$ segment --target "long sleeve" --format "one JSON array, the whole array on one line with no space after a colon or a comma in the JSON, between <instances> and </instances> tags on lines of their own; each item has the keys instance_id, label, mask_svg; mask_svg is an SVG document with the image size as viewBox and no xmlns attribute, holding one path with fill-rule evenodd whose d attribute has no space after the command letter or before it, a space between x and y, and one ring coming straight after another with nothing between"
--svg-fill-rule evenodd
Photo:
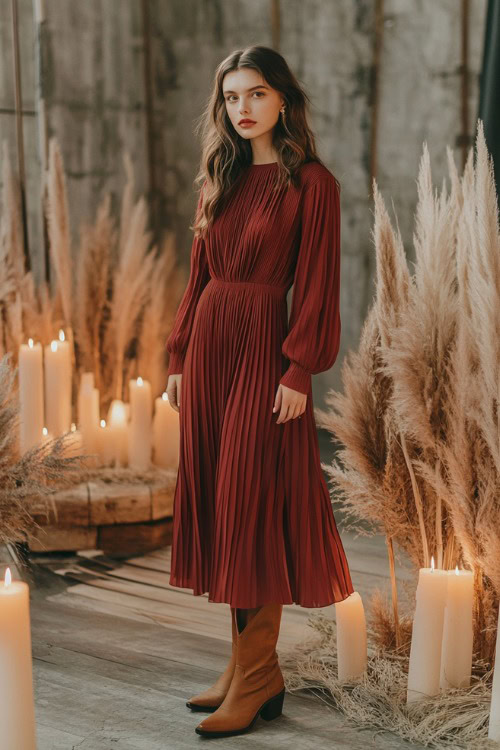
<instances>
[{"instance_id":1,"label":"long sleeve","mask_svg":"<svg viewBox=\"0 0 500 750\"><path fill-rule=\"evenodd\" d=\"M177 311L172 331L167 339L165 347L169 353L168 375L182 372L184 359L188 345L197 304L202 292L210 278L209 270L204 239L195 235L192 243L189 280ZM203 187L198 201L197 212L201 209L203 192Z\"/></svg>"},{"instance_id":2,"label":"long sleeve","mask_svg":"<svg viewBox=\"0 0 500 750\"><path fill-rule=\"evenodd\" d=\"M301 238L295 272L292 301L288 333L282 345L282 352L291 363L279 383L307 395L311 387L311 375L327 370L334 364L339 350L341 330L340 308L340 198L338 186L332 174L320 176L313 184L307 187L303 199Z\"/></svg>"}]
</instances>

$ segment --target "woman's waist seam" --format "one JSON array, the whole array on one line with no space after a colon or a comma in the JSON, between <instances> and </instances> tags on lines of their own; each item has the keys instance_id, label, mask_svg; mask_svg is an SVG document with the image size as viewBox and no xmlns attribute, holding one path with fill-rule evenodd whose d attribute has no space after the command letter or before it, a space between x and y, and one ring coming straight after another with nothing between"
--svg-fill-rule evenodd
<instances>
[{"instance_id":1,"label":"woman's waist seam","mask_svg":"<svg viewBox=\"0 0 500 750\"><path fill-rule=\"evenodd\" d=\"M232 287L236 289L246 288L255 291L259 290L280 296L286 296L288 290L287 286L281 285L268 284L261 282L256 282L241 280L227 280L216 277L211 277L208 283L217 286L224 286L230 288Z\"/></svg>"}]
</instances>

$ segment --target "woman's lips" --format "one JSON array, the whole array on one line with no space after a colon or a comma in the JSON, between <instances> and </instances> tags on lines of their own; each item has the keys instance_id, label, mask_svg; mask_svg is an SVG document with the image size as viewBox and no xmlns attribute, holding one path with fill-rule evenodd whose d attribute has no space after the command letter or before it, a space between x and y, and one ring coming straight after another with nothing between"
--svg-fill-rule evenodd
<instances>
[{"instance_id":1,"label":"woman's lips","mask_svg":"<svg viewBox=\"0 0 500 750\"><path fill-rule=\"evenodd\" d=\"M243 122L239 123L240 127L244 128L248 128L254 126L252 125L257 124L253 121L248 121L241 121Z\"/></svg>"}]
</instances>

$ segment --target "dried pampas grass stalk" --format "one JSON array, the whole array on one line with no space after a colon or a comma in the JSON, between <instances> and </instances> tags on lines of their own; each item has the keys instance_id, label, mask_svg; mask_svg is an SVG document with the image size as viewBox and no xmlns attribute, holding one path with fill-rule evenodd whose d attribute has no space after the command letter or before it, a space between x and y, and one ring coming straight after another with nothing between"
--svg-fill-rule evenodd
<instances>
[{"instance_id":1,"label":"dried pampas grass stalk","mask_svg":"<svg viewBox=\"0 0 500 750\"><path fill-rule=\"evenodd\" d=\"M165 348L159 348L157 344L158 340L165 340L168 334L168 329L165 323L164 308L168 285L168 277L172 264L172 257L164 250L160 255L155 265L155 271L150 283L150 295L146 303L142 319L142 329L140 339L138 343L137 366L139 373L150 373L149 377L153 393L162 393L166 387L166 381L164 364L165 356Z\"/></svg>"},{"instance_id":2,"label":"dried pampas grass stalk","mask_svg":"<svg viewBox=\"0 0 500 750\"><path fill-rule=\"evenodd\" d=\"M124 391L124 366L127 350L138 332L141 316L148 298L154 263L154 255L150 250L151 233L146 228L148 215L145 200L141 197L132 209L128 235L125 240L123 251L113 277L113 295L110 308L110 321L106 331L106 350L113 353L112 364L114 398L122 399L126 395Z\"/></svg>"},{"instance_id":3,"label":"dried pampas grass stalk","mask_svg":"<svg viewBox=\"0 0 500 750\"><path fill-rule=\"evenodd\" d=\"M81 230L80 250L76 270L76 287L78 291L75 301L75 325L78 350L79 374L93 371L95 387L101 391L104 380L103 372L107 365L106 354L103 350L103 328L106 324L113 249L117 234L111 214L111 198L108 193L98 207L96 221L93 226L84 225Z\"/></svg>"},{"instance_id":4,"label":"dried pampas grass stalk","mask_svg":"<svg viewBox=\"0 0 500 750\"><path fill-rule=\"evenodd\" d=\"M55 138L51 138L49 144L49 155L47 176L46 209L51 258L56 272L57 293L60 297L65 322L67 326L71 325L72 317L72 293L73 289L71 274L71 244L66 184L62 157L58 143Z\"/></svg>"}]
</instances>

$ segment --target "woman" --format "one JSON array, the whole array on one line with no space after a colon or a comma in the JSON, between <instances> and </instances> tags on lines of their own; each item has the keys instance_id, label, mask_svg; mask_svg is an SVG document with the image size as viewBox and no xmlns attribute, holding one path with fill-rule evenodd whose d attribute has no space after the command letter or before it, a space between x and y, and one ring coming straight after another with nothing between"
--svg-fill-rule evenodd
<instances>
[{"instance_id":1,"label":"woman","mask_svg":"<svg viewBox=\"0 0 500 750\"><path fill-rule=\"evenodd\" d=\"M347 597L354 591L321 466L312 402L311 375L331 368L338 354L341 327L339 309L340 259L340 210L338 181L318 158L306 115L307 98L283 57L270 48L254 46L234 52L217 67L212 97L203 116L202 165L197 181L202 181L192 248L190 278L166 346L170 356L167 392L171 404L180 414L180 460L175 495L170 585L191 588L196 596L208 592L210 602L228 602L232 619L233 647L231 660L214 685L186 703L192 709L212 712L195 730L200 734L220 737L248 731L259 714L268 720L281 714L285 687L275 648L278 638L283 604L295 603L305 607L324 607ZM293 283L293 299L288 323L286 296Z\"/></svg>"}]
</instances>

